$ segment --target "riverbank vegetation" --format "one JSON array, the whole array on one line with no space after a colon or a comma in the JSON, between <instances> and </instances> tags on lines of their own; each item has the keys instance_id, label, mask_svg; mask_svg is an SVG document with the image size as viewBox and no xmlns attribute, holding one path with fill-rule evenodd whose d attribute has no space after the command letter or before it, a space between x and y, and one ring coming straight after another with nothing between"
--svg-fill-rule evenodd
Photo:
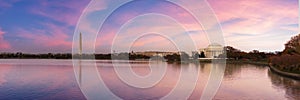
<instances>
[{"instance_id":1,"label":"riverbank vegetation","mask_svg":"<svg viewBox=\"0 0 300 100\"><path fill-rule=\"evenodd\" d=\"M59 53L55 54L51 53L43 54L34 54L26 53L19 52L15 53L1 53L0 56L1 59L70 59L72 58L72 54L70 53Z\"/></svg>"},{"instance_id":2,"label":"riverbank vegetation","mask_svg":"<svg viewBox=\"0 0 300 100\"><path fill-rule=\"evenodd\" d=\"M15 53L0 53L0 59L70 59L75 58L75 59L79 58L84 59L91 59L108 60L112 59L123 60L140 60L155 59L159 59L159 56L155 57L152 57L140 54L130 53L119 53L109 54L111 53L105 54L83 54L80 56L77 54L73 55L70 53L61 53L53 54L55 53L39 54L30 54L19 52ZM228 62L232 62L237 63L235 62L246 63L244 62L253 63L258 63L256 62L267 64L267 58L273 55L275 55L274 53L270 53L260 52L258 50L254 50L248 53L234 48L229 46L227 46L223 49L225 49L227 53ZM204 54L200 54L196 52L194 52L190 57L187 53L183 52L179 52L181 53L176 53L163 56L164 57L160 59L164 59L169 62L182 62L180 61L188 62L198 60L198 58L204 58L205 56ZM225 53L224 55L220 55L219 58L225 58Z\"/></svg>"},{"instance_id":3,"label":"riverbank vegetation","mask_svg":"<svg viewBox=\"0 0 300 100\"><path fill-rule=\"evenodd\" d=\"M285 48L282 53L278 54L274 56L270 57L269 61L271 65L272 66L282 71L287 72L295 73L300 74L300 34L299 34L296 36L292 37L290 41L289 41L285 44Z\"/></svg>"},{"instance_id":4,"label":"riverbank vegetation","mask_svg":"<svg viewBox=\"0 0 300 100\"><path fill-rule=\"evenodd\" d=\"M229 46L227 46L224 48L226 51L226 56L227 60L226 63L245 63L249 64L262 65L266 66L268 65L268 61L269 57L271 57L281 52L261 52L257 50L253 50L249 52L242 51L233 47ZM222 58L225 56L223 55L218 56L221 58Z\"/></svg>"},{"instance_id":5,"label":"riverbank vegetation","mask_svg":"<svg viewBox=\"0 0 300 100\"><path fill-rule=\"evenodd\" d=\"M54 53L40 54L32 54L26 53L19 52L15 53L0 53L0 59L70 59L75 58L75 59L79 58L79 56L78 54L74 55L73 55L70 53L60 53L52 54ZM106 60L114 58L115 59L122 59L128 57L126 58L131 60L140 59L148 59L151 57L147 56L138 54L122 53L117 53L119 54L82 54L80 57L80 58L84 59L88 59L93 58L101 60Z\"/></svg>"}]
</instances>

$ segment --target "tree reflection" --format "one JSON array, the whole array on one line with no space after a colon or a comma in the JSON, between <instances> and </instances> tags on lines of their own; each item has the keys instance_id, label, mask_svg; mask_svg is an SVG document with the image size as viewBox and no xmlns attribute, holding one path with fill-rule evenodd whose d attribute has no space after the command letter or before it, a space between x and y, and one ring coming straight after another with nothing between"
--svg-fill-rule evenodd
<instances>
[{"instance_id":1,"label":"tree reflection","mask_svg":"<svg viewBox=\"0 0 300 100\"><path fill-rule=\"evenodd\" d=\"M241 66L243 65L239 64L227 64L224 74L224 78L225 80L228 79L230 80L235 78L236 77L240 77L241 71L242 71L242 67Z\"/></svg>"},{"instance_id":2,"label":"tree reflection","mask_svg":"<svg viewBox=\"0 0 300 100\"><path fill-rule=\"evenodd\" d=\"M278 89L285 90L286 96L287 98L292 99L299 100L300 98L300 81L298 80L296 80L280 76L274 73L272 73L269 69L268 74L268 75L271 81L273 86Z\"/></svg>"}]
</instances>

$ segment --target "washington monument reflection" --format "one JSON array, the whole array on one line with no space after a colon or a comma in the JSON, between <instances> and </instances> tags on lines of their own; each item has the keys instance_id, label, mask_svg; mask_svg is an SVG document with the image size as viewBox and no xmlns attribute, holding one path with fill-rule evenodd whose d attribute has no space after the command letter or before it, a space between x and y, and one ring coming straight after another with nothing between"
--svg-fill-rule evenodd
<instances>
[{"instance_id":1,"label":"washington monument reflection","mask_svg":"<svg viewBox=\"0 0 300 100\"><path fill-rule=\"evenodd\" d=\"M81 85L82 81L81 83L82 79L82 68L81 64L82 54L82 33L80 33L79 40L79 83L81 87Z\"/></svg>"}]
</instances>

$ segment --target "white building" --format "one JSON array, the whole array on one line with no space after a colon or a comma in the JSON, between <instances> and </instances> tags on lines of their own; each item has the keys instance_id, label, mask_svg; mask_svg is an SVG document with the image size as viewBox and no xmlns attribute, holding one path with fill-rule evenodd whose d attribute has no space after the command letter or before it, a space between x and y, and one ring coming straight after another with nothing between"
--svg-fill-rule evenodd
<instances>
[{"instance_id":1,"label":"white building","mask_svg":"<svg viewBox=\"0 0 300 100\"><path fill-rule=\"evenodd\" d=\"M201 54L201 52L204 52L205 58L217 58L219 55L224 53L224 47L222 45L215 43L213 43L209 45L207 46L209 47L205 48L199 49L199 54Z\"/></svg>"}]
</instances>

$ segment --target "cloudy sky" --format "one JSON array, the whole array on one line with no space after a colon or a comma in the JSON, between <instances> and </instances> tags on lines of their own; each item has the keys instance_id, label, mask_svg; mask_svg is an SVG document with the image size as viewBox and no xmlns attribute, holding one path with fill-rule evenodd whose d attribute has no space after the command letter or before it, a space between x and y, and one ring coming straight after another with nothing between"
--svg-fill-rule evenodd
<instances>
[{"instance_id":1,"label":"cloudy sky","mask_svg":"<svg viewBox=\"0 0 300 100\"><path fill-rule=\"evenodd\" d=\"M90 43L89 39L84 39L86 45L93 45L97 52L109 52L109 47L118 47L115 49L123 49L129 46L133 51L156 50L176 50L176 44L191 44L193 41L197 49L205 47L210 43L209 33L204 32L208 29L202 27L197 23L197 19L186 9L201 9L196 0L189 0L194 2L186 8L172 3L159 0L140 0L122 5L113 11L109 11L111 5L118 5L114 0L99 0L95 1L83 0L0 0L0 52L19 52L39 53L54 52L72 52L73 33L79 33L75 30L79 19L82 22L78 24L80 31L88 38L87 34L99 33L96 39L96 43ZM219 22L223 30L223 36L225 41L225 45L229 45L245 51L249 51L254 49L262 51L279 51L283 50L285 42L289 40L291 36L298 34L298 17L299 13L298 8L298 0L207 0ZM107 18L103 24L100 32L98 32L101 18L107 15ZM191 42L186 39L191 37ZM181 0L172 0L176 2ZM203 14L208 13L204 11Z\"/></svg>"}]
</instances>

